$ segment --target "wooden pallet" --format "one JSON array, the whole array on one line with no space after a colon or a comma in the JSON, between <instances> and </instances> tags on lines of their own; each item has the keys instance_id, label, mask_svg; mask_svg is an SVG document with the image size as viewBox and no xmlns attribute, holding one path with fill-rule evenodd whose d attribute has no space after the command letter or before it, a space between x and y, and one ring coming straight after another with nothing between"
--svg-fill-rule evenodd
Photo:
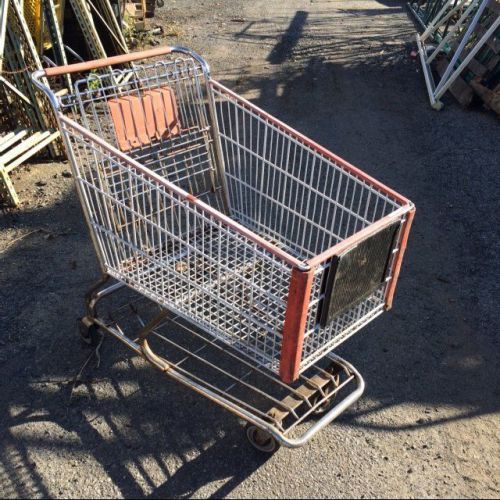
<instances>
[{"instance_id":1,"label":"wooden pallet","mask_svg":"<svg viewBox=\"0 0 500 500\"><path fill-rule=\"evenodd\" d=\"M26 129L23 129L11 132L0 138L0 199L2 203L11 206L18 206L19 200L9 175L11 171L28 159L60 137L60 131L50 131L36 132Z\"/></svg>"},{"instance_id":2,"label":"wooden pallet","mask_svg":"<svg viewBox=\"0 0 500 500\"><path fill-rule=\"evenodd\" d=\"M145 22L146 14L146 4L145 0L135 0L126 3L126 12L131 19L132 19L134 24L133 28L137 31L144 31L146 28L146 20Z\"/></svg>"},{"instance_id":3,"label":"wooden pallet","mask_svg":"<svg viewBox=\"0 0 500 500\"><path fill-rule=\"evenodd\" d=\"M30 118L30 125L25 127L44 131L56 130L58 126L56 117L47 97L32 84L31 73L36 69L42 69L42 65L29 29L26 23L18 0L9 0L9 6L7 29L7 42L4 54L6 56L7 70L11 72L8 76L13 78L12 84L29 100L30 105L24 106L24 111ZM52 157L59 157L65 153L62 142L59 138L48 146Z\"/></svg>"},{"instance_id":4,"label":"wooden pallet","mask_svg":"<svg viewBox=\"0 0 500 500\"><path fill-rule=\"evenodd\" d=\"M483 46L470 61L467 67L455 81L451 86L449 90L461 105L466 106L472 102L474 95L478 95L482 98L485 97L489 103L494 103L495 99L491 92L495 92L482 84L492 76L500 72L500 28L484 43ZM493 20L497 18L500 14L500 0L490 0L481 19L478 23L470 40L476 40L481 39L491 25ZM442 76L447 68L449 61L453 56L460 40L459 38L455 43L448 54L439 58L436 63L436 70ZM473 48L474 42L472 42L470 46L465 48L461 55L461 59L464 60Z\"/></svg>"},{"instance_id":5,"label":"wooden pallet","mask_svg":"<svg viewBox=\"0 0 500 500\"><path fill-rule=\"evenodd\" d=\"M493 89L489 89L489 88L481 84L480 77L478 79L471 81L471 86L475 92L482 100L486 108L493 110L496 114L500 116L500 83L496 85Z\"/></svg>"}]
</instances>

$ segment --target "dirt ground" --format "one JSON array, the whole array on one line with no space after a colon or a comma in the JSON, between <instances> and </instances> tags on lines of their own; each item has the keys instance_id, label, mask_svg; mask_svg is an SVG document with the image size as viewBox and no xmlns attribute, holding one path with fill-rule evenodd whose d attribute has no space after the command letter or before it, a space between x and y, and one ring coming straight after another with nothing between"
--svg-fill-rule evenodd
<instances>
[{"instance_id":1,"label":"dirt ground","mask_svg":"<svg viewBox=\"0 0 500 500\"><path fill-rule=\"evenodd\" d=\"M155 23L176 23L180 33L161 42L192 47L209 60L214 77L416 202L417 214L393 310L376 320L338 350L363 373L368 386L361 400L302 449L281 451L267 460L248 447L237 419L212 404L166 380L109 338L100 349L100 365L92 358L70 400L73 380L89 353L76 334L76 318L83 314L83 295L100 273L82 217L67 163L33 164L14 173L13 180L22 201L21 209L1 214L0 267L0 497L500 497L499 456L499 349L500 233L499 229L500 157L498 120L482 109L463 110L449 96L441 113L430 108L418 62L411 58L415 28L402 2L391 0L257 0L175 1L158 10Z\"/></svg>"}]
</instances>

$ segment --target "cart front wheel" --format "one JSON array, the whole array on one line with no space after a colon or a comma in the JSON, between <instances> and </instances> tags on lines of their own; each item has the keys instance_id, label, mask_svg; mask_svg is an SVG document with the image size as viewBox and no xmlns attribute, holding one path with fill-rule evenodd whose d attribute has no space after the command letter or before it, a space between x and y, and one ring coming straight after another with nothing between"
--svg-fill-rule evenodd
<instances>
[{"instance_id":1,"label":"cart front wheel","mask_svg":"<svg viewBox=\"0 0 500 500\"><path fill-rule=\"evenodd\" d=\"M259 428L253 424L248 423L245 428L246 435L251 445L259 451L269 454L274 454L280 447L279 442L269 433Z\"/></svg>"},{"instance_id":2,"label":"cart front wheel","mask_svg":"<svg viewBox=\"0 0 500 500\"><path fill-rule=\"evenodd\" d=\"M86 325L83 320L79 320L78 325L79 332L82 339L84 343L88 344L90 346L94 347L98 346L101 340L102 334L99 330L98 326L94 324Z\"/></svg>"}]
</instances>

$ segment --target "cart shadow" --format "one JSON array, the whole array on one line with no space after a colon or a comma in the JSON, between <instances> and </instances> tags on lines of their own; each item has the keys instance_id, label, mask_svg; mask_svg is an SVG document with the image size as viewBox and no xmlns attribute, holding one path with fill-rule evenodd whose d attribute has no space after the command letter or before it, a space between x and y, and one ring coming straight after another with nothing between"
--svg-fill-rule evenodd
<instances>
[{"instance_id":1,"label":"cart shadow","mask_svg":"<svg viewBox=\"0 0 500 500\"><path fill-rule=\"evenodd\" d=\"M184 498L195 494L199 488L214 484L213 496L218 498L228 494L266 461L267 457L252 452L242 455L241 448L245 445L243 432L232 417L209 402L187 391L168 380L159 379L159 374L137 359L131 360L126 352L109 339L101 348L102 367L96 368L94 358L81 376L80 383L74 384L74 377L87 357L88 348L75 348L79 342L69 336L68 340L74 347L62 346L70 361L67 371L52 360L37 366L37 375L26 374L26 369L12 369L20 363L7 363L7 371L22 389L14 389L11 383L0 417L4 425L1 432L0 471L3 497L34 497L67 496L70 491L81 492L78 496L92 490L97 496L103 476L111 482L116 495L133 498L151 497ZM60 456L64 457L64 468L53 469L47 456L56 462ZM89 477L89 469L98 471L96 478Z\"/></svg>"},{"instance_id":2,"label":"cart shadow","mask_svg":"<svg viewBox=\"0 0 500 500\"><path fill-rule=\"evenodd\" d=\"M424 87L415 73L416 62L409 57L410 47L349 66L332 63L321 57L305 57L301 71L285 69L274 78L237 78L238 92L255 96L251 101L258 105L411 199L418 209L395 301L394 310L378 319L337 351L355 362L369 382L369 396L385 405L409 401L436 406L449 404L464 408L461 418L499 411L500 380L497 368L499 319L494 297L499 294L498 278L500 272L498 254L500 235L489 228L498 219L492 211L500 185L495 165L499 150L481 130L495 127L495 117L483 112L461 109L450 99L446 114L437 114L428 106ZM445 130L452 122L469 120L468 137L446 136ZM390 73L392 95L387 96L387 78ZM414 73L414 81L409 83L405 73Z\"/></svg>"},{"instance_id":3,"label":"cart shadow","mask_svg":"<svg viewBox=\"0 0 500 500\"><path fill-rule=\"evenodd\" d=\"M100 274L75 195L71 193L57 206L36 207L3 214L0 221L1 228L17 227L26 237L13 244L0 254L1 301L4 306L0 312L0 359L3 381L0 399L0 480L2 497L67 496L72 491L79 492L97 491L103 475L109 478L116 494L128 497L161 496L189 497L199 488L213 483L215 496L225 495L264 463L266 458L251 452L241 458L241 447L246 446L243 430L233 417L204 399L163 377L139 358L131 358L129 351L111 339L106 339L100 349L100 367L95 356L90 359L76 383L74 379L92 351L78 340L76 319L83 314L83 294ZM63 468L54 468L59 456L69 463ZM88 468L98 471L95 478L89 477Z\"/></svg>"},{"instance_id":4,"label":"cart shadow","mask_svg":"<svg viewBox=\"0 0 500 500\"><path fill-rule=\"evenodd\" d=\"M338 53L343 40L316 44L314 22L309 18L307 36L311 33L313 40L293 48L294 66L284 65L270 76L264 67L260 76L242 75L241 69L226 72L227 85L235 84L239 93L252 96L250 100L411 199L417 205L417 215L412 232L393 312L382 316L338 350L360 368L369 383L368 396L379 403L376 409L364 410L362 402L348 425L367 427L379 430L412 429L499 411L500 378L497 367L499 319L494 297L499 293L498 277L500 273L498 254L500 234L489 229L499 221L492 211L500 184L495 165L499 150L482 131L497 126L493 115L473 109L463 110L447 95L447 113L436 113L429 107L417 61L411 58L412 43L381 51L361 51L361 58L345 63L332 62L331 53ZM432 409L433 417L425 416L413 424L375 425L362 417L381 409L408 402L420 403ZM451 124L466 122L469 134L458 137L445 131ZM433 414L447 404L457 408L456 416ZM263 27L254 40L274 36ZM252 44L252 30L246 30L245 39Z\"/></svg>"}]
</instances>

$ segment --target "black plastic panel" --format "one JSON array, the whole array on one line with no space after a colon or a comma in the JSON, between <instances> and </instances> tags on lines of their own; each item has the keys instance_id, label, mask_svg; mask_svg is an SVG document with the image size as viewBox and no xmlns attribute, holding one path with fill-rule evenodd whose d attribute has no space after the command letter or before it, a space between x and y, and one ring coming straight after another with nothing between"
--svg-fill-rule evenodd
<instances>
[{"instance_id":1,"label":"black plastic panel","mask_svg":"<svg viewBox=\"0 0 500 500\"><path fill-rule=\"evenodd\" d=\"M374 292L385 279L389 260L394 244L395 237L400 226L400 222L396 221L363 241L340 256L334 257L325 273L322 284L325 295L319 309L319 318L320 326L324 327L334 318L352 306L360 302Z\"/></svg>"}]
</instances>

